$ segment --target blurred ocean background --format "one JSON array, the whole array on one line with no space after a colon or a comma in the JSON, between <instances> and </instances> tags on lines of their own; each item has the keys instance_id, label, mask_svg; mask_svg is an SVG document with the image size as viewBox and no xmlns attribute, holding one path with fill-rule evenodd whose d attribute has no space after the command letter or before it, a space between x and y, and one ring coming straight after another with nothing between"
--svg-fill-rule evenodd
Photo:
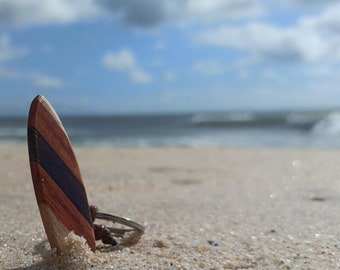
<instances>
[{"instance_id":1,"label":"blurred ocean background","mask_svg":"<svg viewBox=\"0 0 340 270\"><path fill-rule=\"evenodd\" d=\"M167 114L133 115L60 117L73 144L80 146L104 146L127 147L227 147L231 146L260 147L302 147L333 148L340 147L340 111L335 110L331 111L247 111L191 113L185 114ZM26 143L26 118L20 117L1 117L0 122L0 143Z\"/></svg>"}]
</instances>

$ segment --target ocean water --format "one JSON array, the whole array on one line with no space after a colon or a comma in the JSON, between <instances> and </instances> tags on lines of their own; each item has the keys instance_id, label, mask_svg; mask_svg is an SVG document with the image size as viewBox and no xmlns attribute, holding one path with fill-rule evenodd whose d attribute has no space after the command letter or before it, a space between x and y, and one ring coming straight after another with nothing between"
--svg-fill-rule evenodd
<instances>
[{"instance_id":1,"label":"ocean water","mask_svg":"<svg viewBox=\"0 0 340 270\"><path fill-rule=\"evenodd\" d=\"M71 142L75 145L98 146L139 147L202 147L247 146L260 147L264 146L275 147L299 147L340 148L340 111L284 111L276 112L233 111L235 112L195 113L189 114L117 116L98 116L60 117L69 135ZM26 143L26 118L0 118L0 143Z\"/></svg>"}]
</instances>

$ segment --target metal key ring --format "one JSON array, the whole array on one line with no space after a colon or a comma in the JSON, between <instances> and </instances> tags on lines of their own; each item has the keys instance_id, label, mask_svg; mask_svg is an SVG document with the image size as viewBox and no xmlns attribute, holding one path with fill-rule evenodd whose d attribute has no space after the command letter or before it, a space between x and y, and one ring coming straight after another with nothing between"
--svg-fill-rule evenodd
<instances>
[{"instance_id":1,"label":"metal key ring","mask_svg":"<svg viewBox=\"0 0 340 270\"><path fill-rule=\"evenodd\" d=\"M116 245L118 242L112 237L111 233L118 237L123 237L127 233L131 233L130 237L134 238L139 239L142 234L143 234L145 230L144 226L141 225L129 219L101 212L99 212L97 206L90 206L90 211L92 219L92 223L96 219L100 219L123 225L130 228L118 228L110 227L93 223L94 230L96 240L101 239L103 243L107 244Z\"/></svg>"},{"instance_id":2,"label":"metal key ring","mask_svg":"<svg viewBox=\"0 0 340 270\"><path fill-rule=\"evenodd\" d=\"M136 222L135 222L128 218L125 218L109 214L104 213L97 211L95 215L96 218L114 222L114 223L118 223L126 226L132 228L130 229L126 229L114 228L108 227L109 230L114 233L121 234L123 235L124 234L128 232L133 232L133 231L143 234L145 230L144 226L141 225Z\"/></svg>"}]
</instances>

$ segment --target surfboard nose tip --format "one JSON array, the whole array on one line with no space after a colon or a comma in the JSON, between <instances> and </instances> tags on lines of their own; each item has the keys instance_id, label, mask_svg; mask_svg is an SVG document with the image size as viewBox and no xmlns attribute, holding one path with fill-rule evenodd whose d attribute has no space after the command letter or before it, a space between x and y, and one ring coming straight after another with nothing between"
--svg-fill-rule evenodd
<instances>
[{"instance_id":1,"label":"surfboard nose tip","mask_svg":"<svg viewBox=\"0 0 340 270\"><path fill-rule=\"evenodd\" d=\"M39 94L33 99L32 103L35 102L41 102L42 101L47 99L43 96L44 95Z\"/></svg>"}]
</instances>

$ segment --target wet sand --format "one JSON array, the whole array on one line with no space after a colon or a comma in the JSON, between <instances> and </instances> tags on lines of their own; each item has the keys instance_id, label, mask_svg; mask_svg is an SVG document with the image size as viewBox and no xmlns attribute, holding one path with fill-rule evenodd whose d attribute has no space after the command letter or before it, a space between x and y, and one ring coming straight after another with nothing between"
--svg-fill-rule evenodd
<instances>
[{"instance_id":1,"label":"wet sand","mask_svg":"<svg viewBox=\"0 0 340 270\"><path fill-rule=\"evenodd\" d=\"M89 201L105 212L133 219L146 227L146 232L137 244L129 246L105 247L98 241L96 253L92 253L79 238L71 236L65 240L65 254L57 257L50 249L43 227L34 194L29 168L26 145L0 145L0 227L0 269L219 269L339 269L340 262L340 150L276 149L228 148L221 149L211 148L194 149L150 148L129 149L109 148L79 148L75 149L86 187Z\"/></svg>"}]
</instances>

